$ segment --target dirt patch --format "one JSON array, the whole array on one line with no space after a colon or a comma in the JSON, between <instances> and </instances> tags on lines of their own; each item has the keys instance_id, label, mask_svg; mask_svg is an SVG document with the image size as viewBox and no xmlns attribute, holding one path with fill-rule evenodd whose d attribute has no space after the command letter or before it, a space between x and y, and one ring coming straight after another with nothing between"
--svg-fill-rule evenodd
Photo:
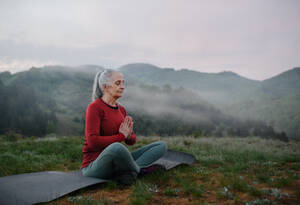
<instances>
[{"instance_id":1,"label":"dirt patch","mask_svg":"<svg viewBox=\"0 0 300 205\"><path fill-rule=\"evenodd\" d=\"M247 182L247 184L261 192L261 195L253 195L250 189L244 192L235 190L231 187L232 183L231 178L226 178L229 177L220 171L208 169L202 174L190 171L182 171L177 177L182 179L193 180L197 185L203 189L202 196L194 196L189 194L185 194L179 180L170 180L166 182L161 182L153 179L153 183L158 186L158 192L152 192L152 198L150 204L165 204L169 205L176 204L219 204L217 205L242 204L252 201L256 199L264 199L275 200L280 204L300 204L300 179L295 180L282 188L279 189L283 196L279 199L275 199L274 195L268 193L269 190L276 189L270 183L252 183L255 179L255 173L252 167L252 172L244 173L240 173L236 176ZM90 197L96 200L106 200L112 204L116 204L125 205L130 204L130 198L133 192L134 186L124 187L117 187L109 190L105 184L94 188L88 188L73 196L81 196ZM285 164L282 170L275 170L277 171L276 175L271 177L274 180L280 177L287 177L287 171L289 171L299 175L298 170L291 169L289 166L295 166L295 164ZM177 190L180 191L174 196L170 196L165 193L166 188ZM68 199L68 197L65 197L56 202L66 205L72 204ZM228 190L229 194L224 193L224 185ZM288 196L285 195L287 192Z\"/></svg>"},{"instance_id":2,"label":"dirt patch","mask_svg":"<svg viewBox=\"0 0 300 205\"><path fill-rule=\"evenodd\" d=\"M129 196L131 195L133 188L133 186L128 187L122 187L112 190L107 190L102 184L100 187L92 188L92 190L85 191L83 194L77 194L86 197L90 197L95 200L109 201L109 204L116 204L125 205L129 204ZM68 197L70 196L66 196L53 202L54 205L56 201L58 204L67 205L75 204L68 200Z\"/></svg>"}]
</instances>

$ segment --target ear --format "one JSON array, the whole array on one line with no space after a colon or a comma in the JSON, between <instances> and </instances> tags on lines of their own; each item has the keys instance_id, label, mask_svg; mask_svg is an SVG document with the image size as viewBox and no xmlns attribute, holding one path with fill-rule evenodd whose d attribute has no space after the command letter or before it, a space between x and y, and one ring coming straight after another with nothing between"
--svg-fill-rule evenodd
<instances>
[{"instance_id":1,"label":"ear","mask_svg":"<svg viewBox=\"0 0 300 205\"><path fill-rule=\"evenodd\" d=\"M102 84L102 90L104 90L109 87L107 84Z\"/></svg>"},{"instance_id":2,"label":"ear","mask_svg":"<svg viewBox=\"0 0 300 205\"><path fill-rule=\"evenodd\" d=\"M102 84L102 90L105 90L106 86L106 84Z\"/></svg>"}]
</instances>

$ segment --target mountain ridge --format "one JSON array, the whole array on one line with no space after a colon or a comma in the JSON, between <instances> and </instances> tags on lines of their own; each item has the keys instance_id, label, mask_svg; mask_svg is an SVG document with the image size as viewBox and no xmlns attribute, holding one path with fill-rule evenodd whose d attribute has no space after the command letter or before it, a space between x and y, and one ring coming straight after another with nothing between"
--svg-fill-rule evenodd
<instances>
[{"instance_id":1,"label":"mountain ridge","mask_svg":"<svg viewBox=\"0 0 300 205\"><path fill-rule=\"evenodd\" d=\"M196 93L200 98L213 105L227 114L247 120L260 120L265 122L280 132L286 132L289 136L300 139L300 129L298 125L300 124L300 83L300 68L297 67L282 73L264 81L258 81L250 80L232 72L228 71L217 73L201 73L184 69L176 71L172 68L160 68L151 64L141 63L128 64L119 68L124 74L125 78L133 85L146 84L151 86L148 88L157 89L150 85L164 87L167 90L171 88L176 90L182 88L190 90ZM4 85L8 85L14 82L23 85L32 83L34 89L40 89L47 91L54 86L56 90L52 93L61 106L62 111L70 106L76 109L84 110L85 106L74 104L68 104L61 94L68 95L71 89L73 93L71 97L74 102L81 102L81 104L86 104L89 97L87 93L91 93L91 82L96 72L103 69L103 67L94 65L83 65L75 68L62 66L52 67L32 68L29 73L26 71L14 74L7 72L0 72L0 79ZM80 114L75 117L79 118ZM44 85L45 83L50 85Z\"/></svg>"},{"instance_id":2,"label":"mountain ridge","mask_svg":"<svg viewBox=\"0 0 300 205\"><path fill-rule=\"evenodd\" d=\"M285 133L274 132L273 128L261 122L248 120L248 121L239 120L229 115L223 113L205 100L202 99L198 94L184 88L172 88L169 86L158 87L134 82L129 82L126 86L125 92L120 102L125 105L127 111L135 120L135 133L143 135L157 135L162 136L175 135L210 136L239 136L243 137L250 136L258 136L286 140ZM91 97L94 74L77 71L79 70L71 71L69 67L65 68L61 66L56 68L48 67L41 69L33 68L27 71L11 75L3 84L0 84L0 96L3 89L8 96L9 100L4 101L10 110L17 106L21 107L22 100L12 103L14 97L14 93L6 92L13 87L25 87L38 97L35 104L48 114L47 106L51 106L54 121L51 123L45 123L45 128L43 132L56 132L62 135L80 135L84 133L84 113L87 106L91 101ZM31 119L33 117L24 115L22 117ZM35 125L27 123L27 128ZM13 130L19 127L11 126ZM17 118L22 116L16 114ZM3 118L9 118L9 115Z\"/></svg>"},{"instance_id":3,"label":"mountain ridge","mask_svg":"<svg viewBox=\"0 0 300 205\"><path fill-rule=\"evenodd\" d=\"M250 119L261 120L273 126L279 131L284 131L294 138L300 138L300 130L299 126L300 122L300 68L296 67L268 79L262 81L250 80L232 72L210 73L202 73L185 69L177 71L170 68L166 71L157 67L151 70L151 74L140 72L147 69L145 68L138 70L138 64L134 65L134 69L130 70L130 64L128 64L124 70L125 75L142 82L153 85L157 84L161 86L167 84L173 87L183 87L197 92L201 97L219 108L224 112L243 119ZM140 65L145 67L145 64Z\"/></svg>"}]
</instances>

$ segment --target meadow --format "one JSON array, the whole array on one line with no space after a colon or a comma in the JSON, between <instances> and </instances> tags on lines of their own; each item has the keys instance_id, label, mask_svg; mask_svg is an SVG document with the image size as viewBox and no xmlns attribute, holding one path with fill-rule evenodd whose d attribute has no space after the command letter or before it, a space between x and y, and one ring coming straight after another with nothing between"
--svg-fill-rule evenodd
<instances>
[{"instance_id":1,"label":"meadow","mask_svg":"<svg viewBox=\"0 0 300 205\"><path fill-rule=\"evenodd\" d=\"M182 165L168 171L161 170L137 179L136 183L130 186L121 186L112 181L80 190L49 203L50 205L61 204L132 204L136 205L143 204L204 204L208 205L219 204L244 204L249 205L288 204L293 205L300 204L300 142L284 142L277 140L270 140L253 137L242 138L228 137L219 138L211 137L202 137L198 138L179 136L173 137L139 137L137 144L128 148L132 150L154 141L161 140L165 141L170 149L187 152L196 156L196 162L191 166ZM50 170L69 171L75 170L80 168L82 156L81 150L83 141L83 137L64 137L28 138L24 139L20 136L13 136L1 135L0 140L0 176L5 176L24 173Z\"/></svg>"}]
</instances>

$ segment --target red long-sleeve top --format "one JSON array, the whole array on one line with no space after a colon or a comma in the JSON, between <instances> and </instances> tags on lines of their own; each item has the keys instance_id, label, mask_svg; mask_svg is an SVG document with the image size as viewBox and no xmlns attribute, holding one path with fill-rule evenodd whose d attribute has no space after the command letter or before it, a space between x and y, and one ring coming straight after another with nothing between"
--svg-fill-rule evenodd
<instances>
[{"instance_id":1,"label":"red long-sleeve top","mask_svg":"<svg viewBox=\"0 0 300 205\"><path fill-rule=\"evenodd\" d=\"M88 166L91 162L95 160L104 149L109 145L115 142L120 142L125 141L126 144L131 145L135 144L136 140L136 136L133 132L129 139L126 139L122 133L119 133L119 128L124 119L126 115L126 111L124 107L120 105L113 107L107 104L100 98L92 102L88 107L85 114L85 137L84 144L82 149L83 155L83 160L81 168Z\"/></svg>"}]
</instances>

